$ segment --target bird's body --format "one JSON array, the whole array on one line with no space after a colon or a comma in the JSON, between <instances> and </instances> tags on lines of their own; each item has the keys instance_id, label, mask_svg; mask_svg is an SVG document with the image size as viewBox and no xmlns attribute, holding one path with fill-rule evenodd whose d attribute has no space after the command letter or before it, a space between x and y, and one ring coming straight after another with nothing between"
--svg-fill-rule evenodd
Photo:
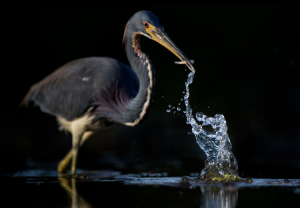
<instances>
[{"instance_id":1,"label":"bird's body","mask_svg":"<svg viewBox=\"0 0 300 208\"><path fill-rule=\"evenodd\" d=\"M71 121L83 115L89 110L94 122L104 119L120 123L133 122L131 118L136 117L141 113L134 106L129 112L128 110L134 102L140 88L138 76L131 68L115 59L104 57L90 57L72 61L61 67L31 88L28 99L32 100L39 106L43 112L66 119L67 121ZM137 114L133 116L127 114Z\"/></svg>"},{"instance_id":2,"label":"bird's body","mask_svg":"<svg viewBox=\"0 0 300 208\"><path fill-rule=\"evenodd\" d=\"M126 52L129 61L132 68L115 59L106 57L94 57L78 59L70 62L64 65L33 86L23 100L21 104L26 105L31 101L38 105L43 112L56 116L60 124L60 129L72 132L73 147L69 153L60 163L58 167L58 172L64 172L72 157L73 158L72 169L72 174L75 174L77 152L79 147L92 133L101 129L114 123L120 123L129 126L136 126L145 118L149 111L153 100L154 90L155 84L153 67L149 58L141 50L139 42L140 35L144 35L162 44L170 50L183 61L193 71L190 63L183 54L169 39L166 35L157 17L151 12L142 11L136 13L129 21L125 30L123 41L125 42Z\"/></svg>"}]
</instances>

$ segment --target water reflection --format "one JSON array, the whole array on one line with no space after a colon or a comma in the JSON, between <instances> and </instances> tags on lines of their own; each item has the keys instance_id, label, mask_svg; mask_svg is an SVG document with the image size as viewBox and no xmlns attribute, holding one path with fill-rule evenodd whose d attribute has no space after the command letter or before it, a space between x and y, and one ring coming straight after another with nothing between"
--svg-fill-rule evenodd
<instances>
[{"instance_id":1,"label":"water reflection","mask_svg":"<svg viewBox=\"0 0 300 208\"><path fill-rule=\"evenodd\" d=\"M202 205L199 207L204 208L212 208L210 207L219 208L234 208L237 206L238 196L238 187L237 187L231 185L227 186L201 186L200 188L203 195L201 198Z\"/></svg>"},{"instance_id":2,"label":"water reflection","mask_svg":"<svg viewBox=\"0 0 300 208\"><path fill-rule=\"evenodd\" d=\"M84 199L77 193L76 183L76 179L75 178L67 179L61 177L57 178L59 179L61 187L65 190L67 194L72 208L92 208L92 206Z\"/></svg>"},{"instance_id":3,"label":"water reflection","mask_svg":"<svg viewBox=\"0 0 300 208\"><path fill-rule=\"evenodd\" d=\"M111 171L92 173L83 174L75 178L71 177L63 177L39 175L34 175L30 172L23 172L14 177L6 176L0 177L1 188L3 193L1 199L2 204L9 204L9 207L23 207L27 205L31 207L60 207L64 208L69 207L141 207L188 207L192 208L217 207L237 207L237 203L239 207L260 207L265 208L267 203L267 207L296 207L293 205L299 203L300 183L300 179L253 179L253 183L245 183L247 182L235 183L205 184L200 182L194 177L168 177L140 174L131 174L123 175Z\"/></svg>"},{"instance_id":4,"label":"water reflection","mask_svg":"<svg viewBox=\"0 0 300 208\"><path fill-rule=\"evenodd\" d=\"M141 206L161 207L162 204L167 205L164 207L172 207L177 204L177 207L187 207L185 206L201 208L233 208L237 206L238 192L238 188L232 184L226 185L209 185L191 186L186 183L181 183L178 179L174 184L175 178L164 178L170 186L162 186L156 183L145 185L144 179L146 181L152 180L148 178L140 179L142 178L135 178L135 180L140 182L140 184L136 183L131 183L132 185L127 183L129 179L123 181L128 184L116 187L113 182L120 184L120 180L112 179L107 186L103 187L101 180L94 181L93 184L98 184L92 192L99 197L97 199L89 197L86 193L92 190L78 190L87 198L83 198L78 192L76 185L81 182L80 188L85 188L81 186L82 185L93 181L71 178L64 178L60 177L59 179L60 185L67 193L69 203L71 208L84 208L99 207L94 203L97 201L104 205L110 204L111 207L119 207L122 199L128 201L129 208L133 204ZM120 201L111 200L112 196L119 199ZM174 197L174 193L178 192L179 197ZM191 204L192 201L198 201L198 204ZM170 184L170 179L173 179L173 185ZM110 189L110 188L114 189L113 194ZM159 200L153 200L150 198L155 198ZM123 207L128 207L124 205Z\"/></svg>"}]
</instances>

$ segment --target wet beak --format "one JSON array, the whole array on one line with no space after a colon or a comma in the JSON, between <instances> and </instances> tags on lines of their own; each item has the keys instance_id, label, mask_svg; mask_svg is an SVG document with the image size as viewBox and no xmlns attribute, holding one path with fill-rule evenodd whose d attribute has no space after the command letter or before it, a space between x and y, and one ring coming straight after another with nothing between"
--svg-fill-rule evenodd
<instances>
[{"instance_id":1,"label":"wet beak","mask_svg":"<svg viewBox=\"0 0 300 208\"><path fill-rule=\"evenodd\" d=\"M159 43L165 47L180 59L180 61L174 63L181 64L185 64L191 71L195 73L195 70L193 66L192 67L193 61L188 59L185 55L172 41L164 31L155 27L151 25L151 27L146 29L147 32L151 35L152 39Z\"/></svg>"}]
</instances>

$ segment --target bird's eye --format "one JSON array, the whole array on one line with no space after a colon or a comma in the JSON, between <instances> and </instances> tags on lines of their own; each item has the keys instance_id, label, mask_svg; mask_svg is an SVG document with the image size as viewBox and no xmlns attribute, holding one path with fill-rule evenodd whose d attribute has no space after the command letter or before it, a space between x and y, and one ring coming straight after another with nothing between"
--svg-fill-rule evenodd
<instances>
[{"instance_id":1,"label":"bird's eye","mask_svg":"<svg viewBox=\"0 0 300 208\"><path fill-rule=\"evenodd\" d=\"M145 28L149 28L149 24L147 22L143 22L144 29Z\"/></svg>"}]
</instances>

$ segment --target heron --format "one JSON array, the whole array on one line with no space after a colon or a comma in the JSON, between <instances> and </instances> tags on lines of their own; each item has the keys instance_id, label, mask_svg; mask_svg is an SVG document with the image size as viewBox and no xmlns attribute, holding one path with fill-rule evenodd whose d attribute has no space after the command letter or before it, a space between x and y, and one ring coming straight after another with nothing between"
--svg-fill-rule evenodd
<instances>
[{"instance_id":1,"label":"heron","mask_svg":"<svg viewBox=\"0 0 300 208\"><path fill-rule=\"evenodd\" d=\"M65 64L37 83L32 86L20 104L22 106L27 106L32 101L35 105L39 106L41 111L47 113L56 117L59 124L59 130L63 130L71 133L72 137L72 148L64 158L58 164L57 170L60 174L66 172L68 166L71 162L71 174L76 175L76 164L79 147L94 133L104 128L117 123L132 127L141 123L149 113L153 99L155 86L154 69L152 64L148 56L142 52L140 45L140 36L142 35L157 42L165 47L180 59L179 64L185 64L191 71L195 72L192 62L172 41L166 33L160 21L156 15L149 11L139 11L132 16L127 23L124 31L123 40L127 57L131 68L125 64L115 59L107 57L90 57L77 59Z\"/></svg>"}]
</instances>

